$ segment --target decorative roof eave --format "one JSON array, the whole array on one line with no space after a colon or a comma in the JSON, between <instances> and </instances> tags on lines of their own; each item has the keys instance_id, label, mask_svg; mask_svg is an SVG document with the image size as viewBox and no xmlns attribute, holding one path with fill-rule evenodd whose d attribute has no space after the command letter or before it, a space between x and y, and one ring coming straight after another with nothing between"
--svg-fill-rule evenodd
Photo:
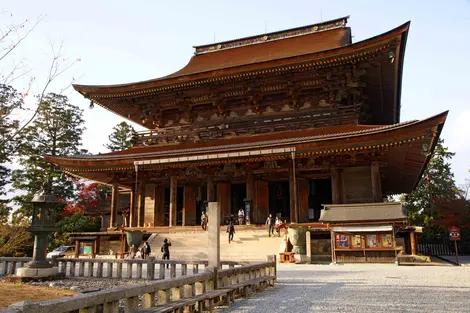
<instances>
[{"instance_id":1,"label":"decorative roof eave","mask_svg":"<svg viewBox=\"0 0 470 313\"><path fill-rule=\"evenodd\" d=\"M273 140L261 142L255 142L244 144L210 146L201 148L183 149L121 155L109 155L62 157L50 156L46 155L45 159L54 164L67 168L78 170L86 168L91 169L94 171L104 170L109 171L116 171L133 169L133 162L138 160L174 157L180 155L186 156L190 155L205 154L212 152L222 153L232 151L245 151L255 149L265 149L268 147L272 149L279 147L294 146L298 147L296 154L304 156L309 156L315 154L327 155L332 153L345 152L353 150L363 150L381 148L386 148L411 142L421 139L422 136L418 134L426 130L433 130L437 125L438 129L434 134L433 145L431 151L433 151L436 142L447 116L448 111L442 113L421 121L416 121L352 132L306 137L298 137L282 140ZM315 149L307 152L300 148L304 145L312 144L313 142L318 146ZM377 145L370 143L378 140L376 136L381 136L383 143ZM401 137L407 136L407 140L400 140L395 132L402 132ZM361 144L361 139L365 137L369 139ZM345 138L349 138L347 144L342 142ZM390 137L394 138L385 142ZM430 160L428 156L426 163ZM343 148L337 147L334 146L343 146Z\"/></svg>"},{"instance_id":2,"label":"decorative roof eave","mask_svg":"<svg viewBox=\"0 0 470 313\"><path fill-rule=\"evenodd\" d=\"M288 71L295 69L312 67L317 68L331 67L336 65L353 63L367 58L389 47L392 42L397 40L402 40L403 36L407 34L410 22L404 24L390 31L374 37L349 45L342 47L310 54L241 66L216 71L220 73L218 76L211 75L212 71L191 74L187 75L171 77L168 76L152 80L126 84L94 86L90 85L73 85L76 90L86 97L95 100L98 104L106 106L100 103L99 99L104 99L134 97L143 96L160 92L179 88L196 87L202 84L217 81L223 81L238 78L249 78L261 74ZM396 56L399 62L401 56Z\"/></svg>"}]
</instances>

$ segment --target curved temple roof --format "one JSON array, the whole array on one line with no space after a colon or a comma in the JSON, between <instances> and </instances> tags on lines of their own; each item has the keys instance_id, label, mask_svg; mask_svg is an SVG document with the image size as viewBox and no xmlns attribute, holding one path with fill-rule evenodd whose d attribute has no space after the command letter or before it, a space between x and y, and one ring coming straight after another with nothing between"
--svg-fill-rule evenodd
<instances>
[{"instance_id":1,"label":"curved temple roof","mask_svg":"<svg viewBox=\"0 0 470 313\"><path fill-rule=\"evenodd\" d=\"M99 98L115 98L144 95L159 92L173 87L192 86L205 80L210 81L217 77L250 72L315 61L320 65L331 66L341 61L347 62L354 55L363 55L367 50L398 39L401 41L399 55L395 56L399 64L399 70L401 74L402 60L409 26L408 22L386 33L352 44L350 28L345 27L346 17L338 20L345 22L339 26L317 32L308 32L262 43L250 44L208 53L196 54L184 68L170 75L146 81L112 85L73 85L75 89L83 95L99 102ZM316 26L311 24L306 28Z\"/></svg>"}]
</instances>

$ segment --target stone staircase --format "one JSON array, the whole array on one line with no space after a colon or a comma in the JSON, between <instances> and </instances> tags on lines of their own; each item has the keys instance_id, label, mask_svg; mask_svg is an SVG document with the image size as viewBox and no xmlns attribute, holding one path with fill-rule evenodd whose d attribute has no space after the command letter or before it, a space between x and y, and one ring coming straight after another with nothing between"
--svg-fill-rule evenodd
<instances>
[{"instance_id":1,"label":"stone staircase","mask_svg":"<svg viewBox=\"0 0 470 313\"><path fill-rule=\"evenodd\" d=\"M284 251L285 243L282 237L268 237L267 230L263 228L255 229L250 229L236 228L236 232L234 236L234 241L228 244L228 234L221 228L220 242L221 248L221 260L227 260L251 263L251 262L266 261L266 255L273 254L278 255L279 251ZM201 230L173 231L171 229L155 233L148 239L152 250L152 255L161 258L160 246L166 237L171 241L170 255L171 259L186 260L207 260L208 233Z\"/></svg>"}]
</instances>

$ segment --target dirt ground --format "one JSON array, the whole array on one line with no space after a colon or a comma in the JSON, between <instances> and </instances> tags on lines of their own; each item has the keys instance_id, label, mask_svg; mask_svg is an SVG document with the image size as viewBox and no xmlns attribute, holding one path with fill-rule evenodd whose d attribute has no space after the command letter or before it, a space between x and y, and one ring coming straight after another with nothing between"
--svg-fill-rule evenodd
<instances>
[{"instance_id":1,"label":"dirt ground","mask_svg":"<svg viewBox=\"0 0 470 313\"><path fill-rule=\"evenodd\" d=\"M65 289L37 286L32 286L24 284L20 284L8 283L0 282L0 310L6 310L10 304L18 302L25 300L30 300L36 302L48 300L61 298L77 294L77 292Z\"/></svg>"}]
</instances>

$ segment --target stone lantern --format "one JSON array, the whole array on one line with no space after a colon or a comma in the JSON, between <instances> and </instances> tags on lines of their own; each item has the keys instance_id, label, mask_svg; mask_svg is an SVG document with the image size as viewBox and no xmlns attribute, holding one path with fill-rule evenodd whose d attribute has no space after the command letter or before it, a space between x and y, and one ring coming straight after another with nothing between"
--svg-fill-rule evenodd
<instances>
[{"instance_id":1,"label":"stone lantern","mask_svg":"<svg viewBox=\"0 0 470 313\"><path fill-rule=\"evenodd\" d=\"M35 237L34 242L33 257L31 261L25 265L25 267L17 269L16 275L22 277L41 278L52 277L58 275L58 268L53 266L46 258L46 251L48 243L48 235L56 230L55 225L55 214L58 203L58 199L52 194L48 183L44 184L42 193L35 195L31 202L33 208L31 225L28 229Z\"/></svg>"}]
</instances>

